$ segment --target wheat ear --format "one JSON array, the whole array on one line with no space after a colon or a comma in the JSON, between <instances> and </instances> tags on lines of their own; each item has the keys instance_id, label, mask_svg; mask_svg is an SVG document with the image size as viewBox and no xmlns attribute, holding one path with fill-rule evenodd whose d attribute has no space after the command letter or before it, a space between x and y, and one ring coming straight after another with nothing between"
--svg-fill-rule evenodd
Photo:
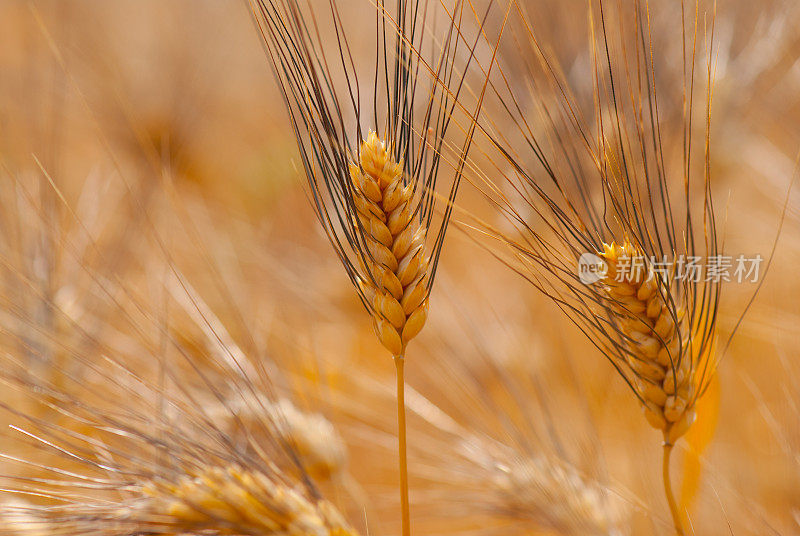
<instances>
[{"instance_id":1,"label":"wheat ear","mask_svg":"<svg viewBox=\"0 0 800 536\"><path fill-rule=\"evenodd\" d=\"M619 245L605 243L602 255L608 264L606 287L613 312L623 333L628 341L627 360L636 377L633 386L643 403L644 413L650 425L664 433L663 476L666 496L677 532L683 534L681 516L675 501L669 476L670 458L674 443L688 431L697 418L694 406L696 386L694 377L692 336L683 306L671 307L667 306L669 288L654 276L641 270L623 274L620 265L620 258L633 259L642 255L628 240Z\"/></svg>"},{"instance_id":2,"label":"wheat ear","mask_svg":"<svg viewBox=\"0 0 800 536\"><path fill-rule=\"evenodd\" d=\"M406 344L419 333L426 322L428 311L428 263L425 250L425 230L414 216L412 184L406 184L403 178L402 163L394 161L383 142L375 132L370 132L360 148L360 165L351 164L350 172L355 192L353 198L369 255L364 256L368 277L361 279L361 287L371 307L375 330L380 342L392 353L396 367L397 385L398 427L403 536L410 535L403 370Z\"/></svg>"},{"instance_id":3,"label":"wheat ear","mask_svg":"<svg viewBox=\"0 0 800 536\"><path fill-rule=\"evenodd\" d=\"M367 278L362 279L362 288L371 306L377 335L382 344L396 357L404 355L406 344L417 335L425 324L428 312L428 263L425 253L425 230L414 217L413 196L413 185L404 183L401 162L395 162L386 147L375 132L370 132L360 149L360 166L352 162L350 169L355 191L354 200L369 255L365 255Z\"/></svg>"},{"instance_id":4,"label":"wheat ear","mask_svg":"<svg viewBox=\"0 0 800 536\"><path fill-rule=\"evenodd\" d=\"M623 333L630 342L628 349L628 362L638 380L634 386L644 402L645 415L652 426L664 432L665 443L672 444L685 434L696 419L693 403L695 389L692 376L691 340L683 308L679 306L675 315L665 301L670 298L662 294L666 285L660 285L656 276L641 272L620 275L619 258L633 259L642 255L628 241L621 245L605 244L603 255L608 265L606 284L613 310Z\"/></svg>"},{"instance_id":5,"label":"wheat ear","mask_svg":"<svg viewBox=\"0 0 800 536\"><path fill-rule=\"evenodd\" d=\"M143 506L147 513L148 524L164 527L179 533L200 531L218 527L227 527L220 534L279 534L287 536L351 536L355 535L333 505L323 500L312 502L301 493L276 481L265 474L232 466L224 467L210 466L201 468L196 474L184 476L177 481L152 481L143 486L142 492L146 499Z\"/></svg>"}]
</instances>

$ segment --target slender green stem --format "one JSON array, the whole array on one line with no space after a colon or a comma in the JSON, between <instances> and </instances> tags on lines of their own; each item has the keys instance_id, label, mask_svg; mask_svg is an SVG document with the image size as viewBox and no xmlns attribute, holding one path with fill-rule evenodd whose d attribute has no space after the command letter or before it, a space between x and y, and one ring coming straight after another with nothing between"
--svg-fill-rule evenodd
<instances>
[{"instance_id":1,"label":"slender green stem","mask_svg":"<svg viewBox=\"0 0 800 536\"><path fill-rule=\"evenodd\" d=\"M673 445L665 441L663 448L663 462L662 466L663 472L663 479L666 496L672 516L675 529L678 536L684 536L684 532L680 512L673 493L670 477L670 462Z\"/></svg>"},{"instance_id":2,"label":"slender green stem","mask_svg":"<svg viewBox=\"0 0 800 536\"><path fill-rule=\"evenodd\" d=\"M396 366L397 386L397 402L398 424L399 452L399 462L401 493L402 536L410 536L410 514L408 486L407 452L405 408L404 395L404 356L395 356L394 361Z\"/></svg>"}]
</instances>

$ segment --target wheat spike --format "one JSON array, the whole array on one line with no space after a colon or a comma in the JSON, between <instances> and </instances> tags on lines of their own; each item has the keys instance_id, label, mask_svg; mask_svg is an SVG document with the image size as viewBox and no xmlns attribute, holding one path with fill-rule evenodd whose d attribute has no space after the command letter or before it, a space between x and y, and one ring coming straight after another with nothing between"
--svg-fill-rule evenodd
<instances>
[{"instance_id":1,"label":"wheat spike","mask_svg":"<svg viewBox=\"0 0 800 536\"><path fill-rule=\"evenodd\" d=\"M357 534L332 504L322 499L311 500L298 488L291 487L257 470L248 470L236 465L221 466L209 465L174 479L154 479L139 485L127 486L131 496L127 500L116 502L77 502L67 506L3 506L8 514L0 518L11 524L11 532L0 527L0 534L39 536L43 534L205 534L221 536L255 536L270 535L293 536L353 536Z\"/></svg>"},{"instance_id":2,"label":"wheat spike","mask_svg":"<svg viewBox=\"0 0 800 536\"><path fill-rule=\"evenodd\" d=\"M351 162L350 172L355 192L354 201L369 255L365 257L366 271L369 275L361 280L361 286L372 308L375 330L382 344L395 356L403 355L407 343L420 332L426 321L428 312L428 263L425 250L425 230L413 216L413 187L404 183L401 162L395 162L387 150L386 145L375 132L370 132L360 148L360 166Z\"/></svg>"},{"instance_id":3,"label":"wheat spike","mask_svg":"<svg viewBox=\"0 0 800 536\"><path fill-rule=\"evenodd\" d=\"M621 258L634 259L643 254L627 240L620 244L604 244L604 250L601 255L607 262L608 270L605 282L611 310L628 342L627 360L636 377L634 387L643 402L643 408L648 422L655 428L664 432L665 442L670 445L686 433L696 419L694 401L696 388L693 375L692 339L684 308L678 303L676 309L668 306L662 292L668 292L667 286L660 283L656 276L641 270L623 274L619 265Z\"/></svg>"},{"instance_id":4,"label":"wheat spike","mask_svg":"<svg viewBox=\"0 0 800 536\"><path fill-rule=\"evenodd\" d=\"M175 482L154 480L142 487L142 494L148 498L143 507L147 512L147 523L164 526L179 533L213 529L216 534L279 534L287 536L349 536L355 534L332 504L325 501L312 502L297 490L276 482L266 474L245 470L237 466L219 467L203 467L194 476L187 475Z\"/></svg>"},{"instance_id":5,"label":"wheat spike","mask_svg":"<svg viewBox=\"0 0 800 536\"><path fill-rule=\"evenodd\" d=\"M623 274L620 264L621 258L633 259L644 256L628 239L620 245L604 243L601 255L606 261L608 269L605 280L605 290L609 299L608 307L625 339L623 356L635 376L632 385L643 404L644 413L650 425L664 433L662 470L666 496L677 534L684 534L682 515L677 506L670 479L670 462L673 446L689 429L696 419L695 403L696 393L702 389L702 374L696 375L695 364L701 364L709 352L713 352L714 344L692 342L696 338L700 341L709 327L708 321L701 316L687 321L685 304L670 293L670 285L654 275L635 269Z\"/></svg>"}]
</instances>

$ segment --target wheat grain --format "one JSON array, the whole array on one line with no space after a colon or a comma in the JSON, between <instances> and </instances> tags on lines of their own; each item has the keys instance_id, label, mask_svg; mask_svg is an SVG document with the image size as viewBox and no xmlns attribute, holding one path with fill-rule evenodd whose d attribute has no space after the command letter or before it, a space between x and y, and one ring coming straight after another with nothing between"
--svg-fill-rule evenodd
<instances>
[{"instance_id":1,"label":"wheat grain","mask_svg":"<svg viewBox=\"0 0 800 536\"><path fill-rule=\"evenodd\" d=\"M351 162L350 171L355 191L354 200L369 255L365 260L366 276L361 279L361 286L371 305L375 330L382 344L395 356L403 356L406 345L420 332L426 321L428 312L428 262L425 249L425 230L413 216L413 187L403 181L402 162L395 162L376 133L371 131L360 147L360 166Z\"/></svg>"}]
</instances>

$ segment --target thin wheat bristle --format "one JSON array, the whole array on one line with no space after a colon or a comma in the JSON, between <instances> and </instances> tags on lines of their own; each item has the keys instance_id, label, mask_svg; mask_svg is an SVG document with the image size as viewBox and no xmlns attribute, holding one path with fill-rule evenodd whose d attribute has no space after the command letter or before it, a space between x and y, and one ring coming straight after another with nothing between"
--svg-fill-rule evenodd
<instances>
[{"instance_id":1,"label":"thin wheat bristle","mask_svg":"<svg viewBox=\"0 0 800 536\"><path fill-rule=\"evenodd\" d=\"M413 216L413 186L404 184L402 162L395 162L376 132L370 132L360 149L360 166L351 162L350 171L355 193L354 199L359 220L364 230L368 256L364 261L370 264L366 269L370 275L361 280L362 289L371 303L376 332L382 344L395 356L403 355L407 343L420 332L426 321L428 312L428 263L425 250L425 230Z\"/></svg>"},{"instance_id":2,"label":"thin wheat bristle","mask_svg":"<svg viewBox=\"0 0 800 536\"><path fill-rule=\"evenodd\" d=\"M178 533L201 531L214 527L217 534L279 534L289 536L346 536L355 534L333 505L325 501L312 502L298 491L276 482L265 474L235 466L223 467L204 467L194 475L186 475L176 482L153 480L142 488L143 495L148 498L143 507L149 514L148 522L168 527ZM216 527L228 527L221 530Z\"/></svg>"},{"instance_id":3,"label":"thin wheat bristle","mask_svg":"<svg viewBox=\"0 0 800 536\"><path fill-rule=\"evenodd\" d=\"M607 262L608 270L605 280L611 310L628 342L627 363L637 377L634 387L643 402L643 408L648 422L655 428L664 432L667 443L672 444L687 432L696 419L694 404L696 386L693 377L692 335L683 304L677 303L671 308L666 301L675 299L661 293L670 291L667 286L659 283L656 275L646 273L644 269L626 272L620 266L620 259L636 259L642 256L641 252L627 240L620 244L605 244L601 255Z\"/></svg>"}]
</instances>

